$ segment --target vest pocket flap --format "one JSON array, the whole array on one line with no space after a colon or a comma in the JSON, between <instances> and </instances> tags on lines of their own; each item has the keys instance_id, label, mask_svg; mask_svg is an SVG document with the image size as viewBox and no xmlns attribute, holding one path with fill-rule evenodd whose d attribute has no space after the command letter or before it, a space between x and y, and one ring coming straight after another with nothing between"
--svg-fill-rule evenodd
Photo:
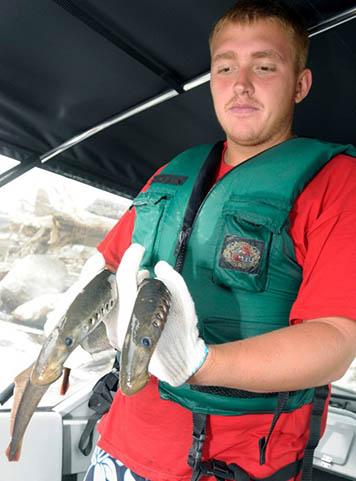
<instances>
[{"instance_id":1,"label":"vest pocket flap","mask_svg":"<svg viewBox=\"0 0 356 481\"><path fill-rule=\"evenodd\" d=\"M233 216L237 218L253 224L260 225L265 227L274 233L280 233L288 218L290 210L290 206L282 205L280 201L272 204L262 199L255 198L247 199L231 198L225 205L222 212L223 216Z\"/></svg>"},{"instance_id":2,"label":"vest pocket flap","mask_svg":"<svg viewBox=\"0 0 356 481\"><path fill-rule=\"evenodd\" d=\"M160 201L165 200L171 197L173 192L169 192L167 188L167 191L151 192L143 192L136 197L133 201L132 205L136 207L144 206L149 205L147 206L158 204Z\"/></svg>"}]
</instances>

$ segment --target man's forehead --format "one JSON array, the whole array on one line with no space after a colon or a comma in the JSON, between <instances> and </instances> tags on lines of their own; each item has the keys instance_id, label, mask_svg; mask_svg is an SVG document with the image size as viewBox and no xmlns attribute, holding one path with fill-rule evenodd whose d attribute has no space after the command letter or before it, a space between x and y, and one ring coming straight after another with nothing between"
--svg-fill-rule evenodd
<instances>
[{"instance_id":1,"label":"man's forehead","mask_svg":"<svg viewBox=\"0 0 356 481\"><path fill-rule=\"evenodd\" d=\"M278 22L271 19L260 19L244 23L229 21L217 32L211 46L212 59L216 54L220 55L222 53L230 51L238 53L243 50L246 51L246 48L252 52L275 52L277 56L283 57L286 53L284 50L288 44L293 48L293 40L291 36L291 32Z\"/></svg>"}]
</instances>

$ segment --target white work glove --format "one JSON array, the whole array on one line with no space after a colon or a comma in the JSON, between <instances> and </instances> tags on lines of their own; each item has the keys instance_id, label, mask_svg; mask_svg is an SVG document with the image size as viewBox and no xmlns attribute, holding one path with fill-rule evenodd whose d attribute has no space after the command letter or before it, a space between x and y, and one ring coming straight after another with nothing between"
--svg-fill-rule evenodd
<instances>
[{"instance_id":1,"label":"white work glove","mask_svg":"<svg viewBox=\"0 0 356 481\"><path fill-rule=\"evenodd\" d=\"M105 260L101 253L98 251L88 259L84 265L78 279L67 291L60 295L58 304L52 312L48 314L46 322L44 326L44 332L47 337L58 323L75 298L94 277L105 268ZM65 362L64 366L71 369L75 369L81 365L92 360L92 356L79 345L70 355Z\"/></svg>"},{"instance_id":2,"label":"white work glove","mask_svg":"<svg viewBox=\"0 0 356 481\"><path fill-rule=\"evenodd\" d=\"M194 303L184 280L182 276L176 271L165 261L159 261L155 267L155 273L157 278L164 282L171 294L172 300L166 324L152 356L149 366L149 372L159 379L168 383L173 386L179 386L185 382L201 367L205 360L208 353L208 348L205 343L199 336L197 325L197 318Z\"/></svg>"},{"instance_id":3,"label":"white work glove","mask_svg":"<svg viewBox=\"0 0 356 481\"><path fill-rule=\"evenodd\" d=\"M149 277L149 272L145 270L138 271L145 250L144 247L138 244L131 244L129 248L125 251L120 264L116 273L116 279L118 290L119 302L107 316L104 320L106 327L108 337L110 342L113 347L121 351L137 296L138 286L145 278Z\"/></svg>"}]
</instances>

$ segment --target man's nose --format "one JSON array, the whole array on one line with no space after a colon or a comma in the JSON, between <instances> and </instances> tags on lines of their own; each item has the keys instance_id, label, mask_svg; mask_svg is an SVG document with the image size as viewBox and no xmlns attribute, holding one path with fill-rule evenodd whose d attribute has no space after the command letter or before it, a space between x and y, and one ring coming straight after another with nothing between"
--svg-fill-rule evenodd
<instances>
[{"instance_id":1,"label":"man's nose","mask_svg":"<svg viewBox=\"0 0 356 481\"><path fill-rule=\"evenodd\" d=\"M245 94L249 94L253 93L254 89L252 80L251 75L251 73L248 68L240 68L236 74L233 87L234 88L234 92L238 95Z\"/></svg>"}]
</instances>

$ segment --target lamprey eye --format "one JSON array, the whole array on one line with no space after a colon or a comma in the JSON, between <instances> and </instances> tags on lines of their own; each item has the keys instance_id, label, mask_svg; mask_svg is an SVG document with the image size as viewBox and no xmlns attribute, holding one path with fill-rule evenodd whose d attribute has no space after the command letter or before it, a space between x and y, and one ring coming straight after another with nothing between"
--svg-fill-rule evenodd
<instances>
[{"instance_id":1,"label":"lamprey eye","mask_svg":"<svg viewBox=\"0 0 356 481\"><path fill-rule=\"evenodd\" d=\"M71 336L67 336L69 337L66 337L64 341L66 346L68 346L68 347L72 345L73 343L73 338Z\"/></svg>"},{"instance_id":2,"label":"lamprey eye","mask_svg":"<svg viewBox=\"0 0 356 481\"><path fill-rule=\"evenodd\" d=\"M150 338L146 337L144 337L140 339L140 342L143 347L148 348L150 347L152 343Z\"/></svg>"}]
</instances>

